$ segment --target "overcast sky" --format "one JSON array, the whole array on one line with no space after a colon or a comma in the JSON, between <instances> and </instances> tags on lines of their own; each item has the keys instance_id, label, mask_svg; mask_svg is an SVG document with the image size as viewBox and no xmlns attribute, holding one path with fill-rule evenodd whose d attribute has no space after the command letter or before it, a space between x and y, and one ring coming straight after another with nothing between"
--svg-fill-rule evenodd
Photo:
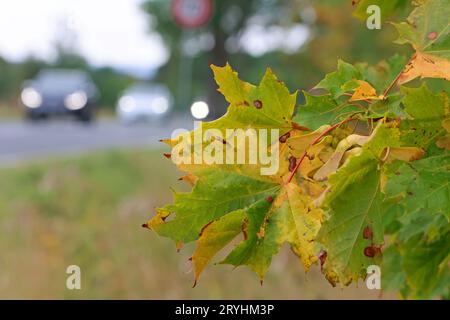
<instances>
[{"instance_id":1,"label":"overcast sky","mask_svg":"<svg viewBox=\"0 0 450 320\"><path fill-rule=\"evenodd\" d=\"M148 17L140 10L139 5L143 0L0 0L0 56L12 61L19 61L27 57L32 56L49 60L55 57L54 51L56 39L62 35L66 39L68 34L77 34L75 43L79 53L95 66L111 66L141 76L146 76L167 61L168 53L159 34L148 32ZM238 46L254 56L258 56L273 50L280 49L289 53L296 52L308 39L310 35L309 28L304 25L297 24L285 30L279 26L274 26L267 28L257 25L251 25L243 34ZM73 30L68 33L63 30Z\"/></svg>"},{"instance_id":2,"label":"overcast sky","mask_svg":"<svg viewBox=\"0 0 450 320\"><path fill-rule=\"evenodd\" d=\"M98 66L108 65L123 69L142 69L146 70L158 67L167 60L167 53L158 34L149 34L147 30L146 17L140 10L138 6L142 0L0 0L0 56L13 61L18 61L30 55L46 59L54 57L54 43L58 33L62 30L62 24L76 31L77 37L78 50L91 63Z\"/></svg>"}]
</instances>

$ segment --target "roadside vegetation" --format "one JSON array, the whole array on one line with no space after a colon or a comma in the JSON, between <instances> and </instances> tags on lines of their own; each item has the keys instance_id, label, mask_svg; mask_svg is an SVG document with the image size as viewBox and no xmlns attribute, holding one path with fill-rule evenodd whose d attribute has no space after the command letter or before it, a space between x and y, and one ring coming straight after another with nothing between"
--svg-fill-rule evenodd
<instances>
[{"instance_id":1,"label":"roadside vegetation","mask_svg":"<svg viewBox=\"0 0 450 320\"><path fill-rule=\"evenodd\" d=\"M283 249L280 257L270 270L262 287L251 272L243 268L234 270L229 276L223 277L223 269L232 269L226 266L211 269L205 272L202 283L192 290L190 285L193 280L188 254L192 250L181 250L178 256L171 241L162 239L141 227L156 207L172 200L168 184L181 174L173 170L172 162L161 155L163 151L131 150L125 151L108 151L74 158L58 159L12 168L0 168L0 298L134 298L138 299L195 298L284 298L291 299L308 298L313 299L342 298L376 298L381 294L377 291L369 291L363 285L345 290L330 287L317 269L306 276L298 266L299 261L290 255L287 248ZM80 265L82 276L82 290L66 290L66 267L73 264ZM181 182L177 189L184 188Z\"/></svg>"}]
</instances>

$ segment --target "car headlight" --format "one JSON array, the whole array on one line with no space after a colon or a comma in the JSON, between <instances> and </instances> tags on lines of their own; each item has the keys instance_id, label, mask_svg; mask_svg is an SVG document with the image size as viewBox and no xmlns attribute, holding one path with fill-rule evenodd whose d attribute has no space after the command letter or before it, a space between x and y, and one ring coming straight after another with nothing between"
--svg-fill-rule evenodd
<instances>
[{"instance_id":1,"label":"car headlight","mask_svg":"<svg viewBox=\"0 0 450 320\"><path fill-rule=\"evenodd\" d=\"M203 119L207 117L209 113L209 107L207 103L203 101L197 101L193 103L191 107L191 113L194 118L199 119Z\"/></svg>"},{"instance_id":2,"label":"car headlight","mask_svg":"<svg viewBox=\"0 0 450 320\"><path fill-rule=\"evenodd\" d=\"M73 93L68 95L65 99L64 103L67 109L73 110L77 110L81 109L86 106L87 102L87 96L85 92L83 91L77 91Z\"/></svg>"},{"instance_id":3,"label":"car headlight","mask_svg":"<svg viewBox=\"0 0 450 320\"><path fill-rule=\"evenodd\" d=\"M26 107L31 108L37 108L41 106L42 102L42 97L41 95L36 89L32 88L25 88L21 93L21 98L22 102Z\"/></svg>"},{"instance_id":4,"label":"car headlight","mask_svg":"<svg viewBox=\"0 0 450 320\"><path fill-rule=\"evenodd\" d=\"M118 105L121 111L125 112L129 112L133 111L136 106L136 102L134 98L130 96L124 96L119 99Z\"/></svg>"},{"instance_id":5,"label":"car headlight","mask_svg":"<svg viewBox=\"0 0 450 320\"><path fill-rule=\"evenodd\" d=\"M156 114L162 114L168 111L169 107L169 103L166 97L158 97L154 99L151 104L151 110Z\"/></svg>"}]
</instances>

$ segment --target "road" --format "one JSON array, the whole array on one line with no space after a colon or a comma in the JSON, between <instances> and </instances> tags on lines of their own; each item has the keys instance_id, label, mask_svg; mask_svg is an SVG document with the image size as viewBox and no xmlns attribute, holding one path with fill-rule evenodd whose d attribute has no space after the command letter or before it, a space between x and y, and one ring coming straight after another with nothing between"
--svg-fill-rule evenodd
<instances>
[{"instance_id":1,"label":"road","mask_svg":"<svg viewBox=\"0 0 450 320\"><path fill-rule=\"evenodd\" d=\"M191 129L194 123L188 119L179 118L168 121L158 123L139 123L125 126L114 120L100 120L90 126L67 120L61 120L38 123L29 123L17 120L9 121L0 121L0 166L4 167L24 162L30 162L37 159L41 159L51 156L77 154L97 150L113 148L124 148L142 146L153 146L162 145L157 141L162 138L170 137L174 129L181 128Z\"/></svg>"}]
</instances>

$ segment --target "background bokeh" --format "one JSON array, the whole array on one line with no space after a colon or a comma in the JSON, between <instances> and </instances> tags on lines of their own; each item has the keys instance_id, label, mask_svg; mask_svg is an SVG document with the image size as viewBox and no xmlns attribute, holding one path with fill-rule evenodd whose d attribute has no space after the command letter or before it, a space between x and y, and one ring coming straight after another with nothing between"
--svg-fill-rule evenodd
<instances>
[{"instance_id":1,"label":"background bokeh","mask_svg":"<svg viewBox=\"0 0 450 320\"><path fill-rule=\"evenodd\" d=\"M396 298L391 294L368 290L363 283L344 289L331 287L316 268L307 275L286 246L275 259L262 287L254 274L244 268L233 269L226 266L212 266L205 272L196 288L191 288L193 277L188 259L193 250L190 244L177 253L174 244L140 227L153 213L154 208L171 201L170 185L179 190L185 188L177 179L180 175L173 164L162 156L165 149L156 142L178 127L191 128L193 119L189 111L192 102L202 100L210 106L210 118L219 117L226 109L226 103L216 90L209 65L230 63L246 81L257 83L267 67L271 67L291 90L309 90L327 73L334 69L339 58L351 62L365 61L372 64L408 49L392 43L397 36L392 26L384 24L382 30L368 30L364 23L352 16L352 1L336 0L215 0L212 17L206 25L193 29L181 28L173 19L170 0L40 0L0 0L0 298L134 298L138 299L159 298L297 299ZM89 74L98 89L96 121L90 125L73 123L72 119L50 119L37 123L26 122L20 96L25 81L34 78L41 69L59 68L83 70ZM148 86L164 84L173 96L173 110L163 119L124 126L117 119L115 111L121 93L136 82ZM80 265L82 273L82 290L66 290L66 267L73 264ZM405 14L400 7L398 15Z\"/></svg>"}]
</instances>

